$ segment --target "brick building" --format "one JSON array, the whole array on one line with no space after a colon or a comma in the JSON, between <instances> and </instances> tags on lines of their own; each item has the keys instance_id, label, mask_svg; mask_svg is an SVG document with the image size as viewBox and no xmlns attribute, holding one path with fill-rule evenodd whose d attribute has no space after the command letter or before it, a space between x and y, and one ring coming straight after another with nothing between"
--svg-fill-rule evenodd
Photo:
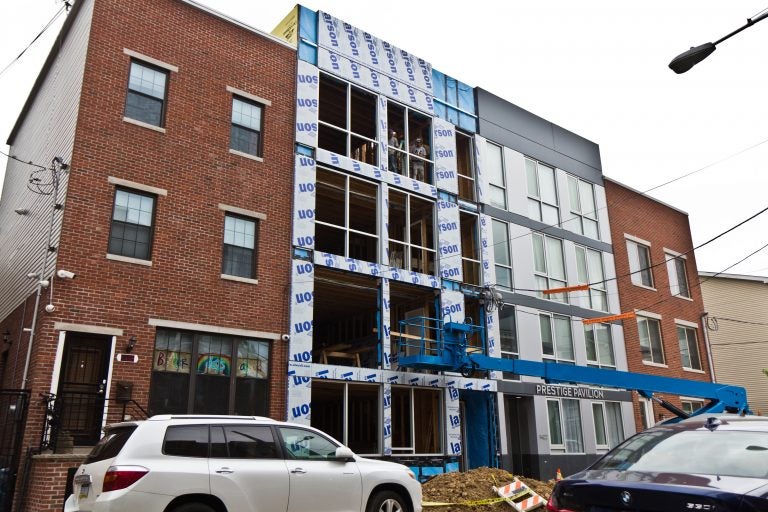
<instances>
[{"instance_id":1,"label":"brick building","mask_svg":"<svg viewBox=\"0 0 768 512\"><path fill-rule=\"evenodd\" d=\"M606 192L614 249L619 297L623 311L636 311L636 320L624 320L624 337L629 371L691 380L712 381L702 315L704 311L688 217L686 213L610 179L606 179ZM639 430L671 416L670 412L634 393L636 426ZM659 395L687 412L703 406L705 401L699 398Z\"/></svg>"},{"instance_id":2,"label":"brick building","mask_svg":"<svg viewBox=\"0 0 768 512\"><path fill-rule=\"evenodd\" d=\"M190 1L164 0L123 3L111 0L79 0L74 5L7 142L16 160L9 160L0 207L3 270L0 279L0 332L8 333L2 349L2 389L29 390L26 422L3 413L5 435L20 426L22 455L40 445L46 408L40 395L51 393L57 397L50 405L66 412L53 420L72 436L75 447L91 445L99 438L102 424L124 416L177 412L259 414L283 419L285 409L288 308L286 296L290 273L291 200L292 192L294 96L296 50L281 40ZM30 471L17 497L30 510L58 510L64 497L64 479L38 478L57 467L78 465L60 455L38 455L21 461ZM25 399L21 394L3 395L5 412L9 401ZM10 465L9 453L4 453L3 468Z\"/></svg>"}]
</instances>

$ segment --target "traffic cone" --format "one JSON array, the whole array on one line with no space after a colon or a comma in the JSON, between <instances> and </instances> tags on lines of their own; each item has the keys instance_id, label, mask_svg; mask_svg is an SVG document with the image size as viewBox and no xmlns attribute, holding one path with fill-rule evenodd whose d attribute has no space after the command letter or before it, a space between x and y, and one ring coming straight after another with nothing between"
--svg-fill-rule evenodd
<instances>
[{"instance_id":1,"label":"traffic cone","mask_svg":"<svg viewBox=\"0 0 768 512\"><path fill-rule=\"evenodd\" d=\"M562 480L563 478L560 468L558 468L556 474L555 480L558 481Z\"/></svg>"}]
</instances>

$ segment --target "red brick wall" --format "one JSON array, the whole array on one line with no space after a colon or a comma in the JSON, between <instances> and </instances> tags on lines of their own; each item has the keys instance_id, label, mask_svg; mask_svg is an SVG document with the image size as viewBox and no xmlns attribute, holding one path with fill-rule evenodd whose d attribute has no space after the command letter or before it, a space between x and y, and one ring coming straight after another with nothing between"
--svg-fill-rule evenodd
<instances>
[{"instance_id":1,"label":"red brick wall","mask_svg":"<svg viewBox=\"0 0 768 512\"><path fill-rule=\"evenodd\" d=\"M26 502L26 511L44 512L45 511L58 512L62 510L66 488L67 473L69 468L77 468L84 459L84 455L39 455L33 457L32 462Z\"/></svg>"},{"instance_id":2,"label":"red brick wall","mask_svg":"<svg viewBox=\"0 0 768 512\"><path fill-rule=\"evenodd\" d=\"M133 398L147 406L155 330L147 321L151 318L277 333L288 332L288 300L291 254L291 217L296 51L174 0L141 0L128 4L114 0L96 0L89 44L66 201L57 266L77 273L76 280L55 280L54 314L41 313L29 370L33 399L50 388L59 334L53 322L76 323L122 329L125 335L117 339L117 352L122 352L130 336L137 337L138 364L114 362L112 382L124 380L134 383ZM168 194L157 199L151 267L109 260L106 256L115 188L107 182L110 176L168 190ZM165 134L122 121L130 60L124 47L180 68L169 76ZM266 214L258 232L258 285L220 279L225 213L217 207L221 203ZM271 101L265 110L263 163L229 153L231 98L227 85ZM287 344L279 340L272 343L270 375L269 416L285 418ZM42 407L32 403L24 447L37 444L42 424Z\"/></svg>"},{"instance_id":3,"label":"red brick wall","mask_svg":"<svg viewBox=\"0 0 768 512\"><path fill-rule=\"evenodd\" d=\"M669 278L666 266L664 248L681 254L686 253L693 248L688 215L614 182L606 181L605 186L621 308L623 312L637 309L661 315L660 325L666 368L644 364L640 350L637 320L624 320L624 333L629 371L692 380L707 381L711 379L700 316L704 310L694 252L686 254L686 271L692 300L673 296L670 291ZM634 285L631 281L625 234L650 242L651 261L655 290ZM675 318L698 324L697 335L703 374L683 370L676 329ZM637 429L642 427L639 404L635 398L635 412ZM672 415L664 409L654 405L654 417L657 422L661 413ZM665 398L679 406L679 397L664 395Z\"/></svg>"}]
</instances>

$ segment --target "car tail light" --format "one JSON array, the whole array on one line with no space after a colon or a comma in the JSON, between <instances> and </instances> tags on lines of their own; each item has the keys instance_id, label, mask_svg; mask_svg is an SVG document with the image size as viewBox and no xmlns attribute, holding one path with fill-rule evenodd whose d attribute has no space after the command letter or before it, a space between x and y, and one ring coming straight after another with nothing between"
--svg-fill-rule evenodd
<instances>
[{"instance_id":1,"label":"car tail light","mask_svg":"<svg viewBox=\"0 0 768 512\"><path fill-rule=\"evenodd\" d=\"M550 498L546 506L546 512L577 512L574 510L565 508L561 508L558 504L557 500L553 494Z\"/></svg>"},{"instance_id":2,"label":"car tail light","mask_svg":"<svg viewBox=\"0 0 768 512\"><path fill-rule=\"evenodd\" d=\"M119 490L130 486L146 475L149 471L148 469L140 466L110 466L107 471L104 478L102 489L103 492Z\"/></svg>"}]
</instances>

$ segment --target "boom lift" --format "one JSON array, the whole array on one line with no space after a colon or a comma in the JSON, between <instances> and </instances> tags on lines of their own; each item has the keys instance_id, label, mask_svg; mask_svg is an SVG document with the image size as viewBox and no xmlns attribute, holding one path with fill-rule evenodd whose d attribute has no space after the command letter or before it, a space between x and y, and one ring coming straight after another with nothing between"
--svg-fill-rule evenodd
<instances>
[{"instance_id":1,"label":"boom lift","mask_svg":"<svg viewBox=\"0 0 768 512\"><path fill-rule=\"evenodd\" d=\"M415 317L400 322L400 340L398 352L398 366L454 372L459 372L466 378L478 371L500 371L541 378L550 383L578 383L637 391L641 396L655 401L676 415L669 422L675 422L690 416L722 412L749 414L746 392L742 387L717 383L696 381L637 373L572 365L560 363L490 357L486 353L482 326L422 317ZM665 400L655 397L653 393L666 393L706 399L710 402L690 415Z\"/></svg>"}]
</instances>

